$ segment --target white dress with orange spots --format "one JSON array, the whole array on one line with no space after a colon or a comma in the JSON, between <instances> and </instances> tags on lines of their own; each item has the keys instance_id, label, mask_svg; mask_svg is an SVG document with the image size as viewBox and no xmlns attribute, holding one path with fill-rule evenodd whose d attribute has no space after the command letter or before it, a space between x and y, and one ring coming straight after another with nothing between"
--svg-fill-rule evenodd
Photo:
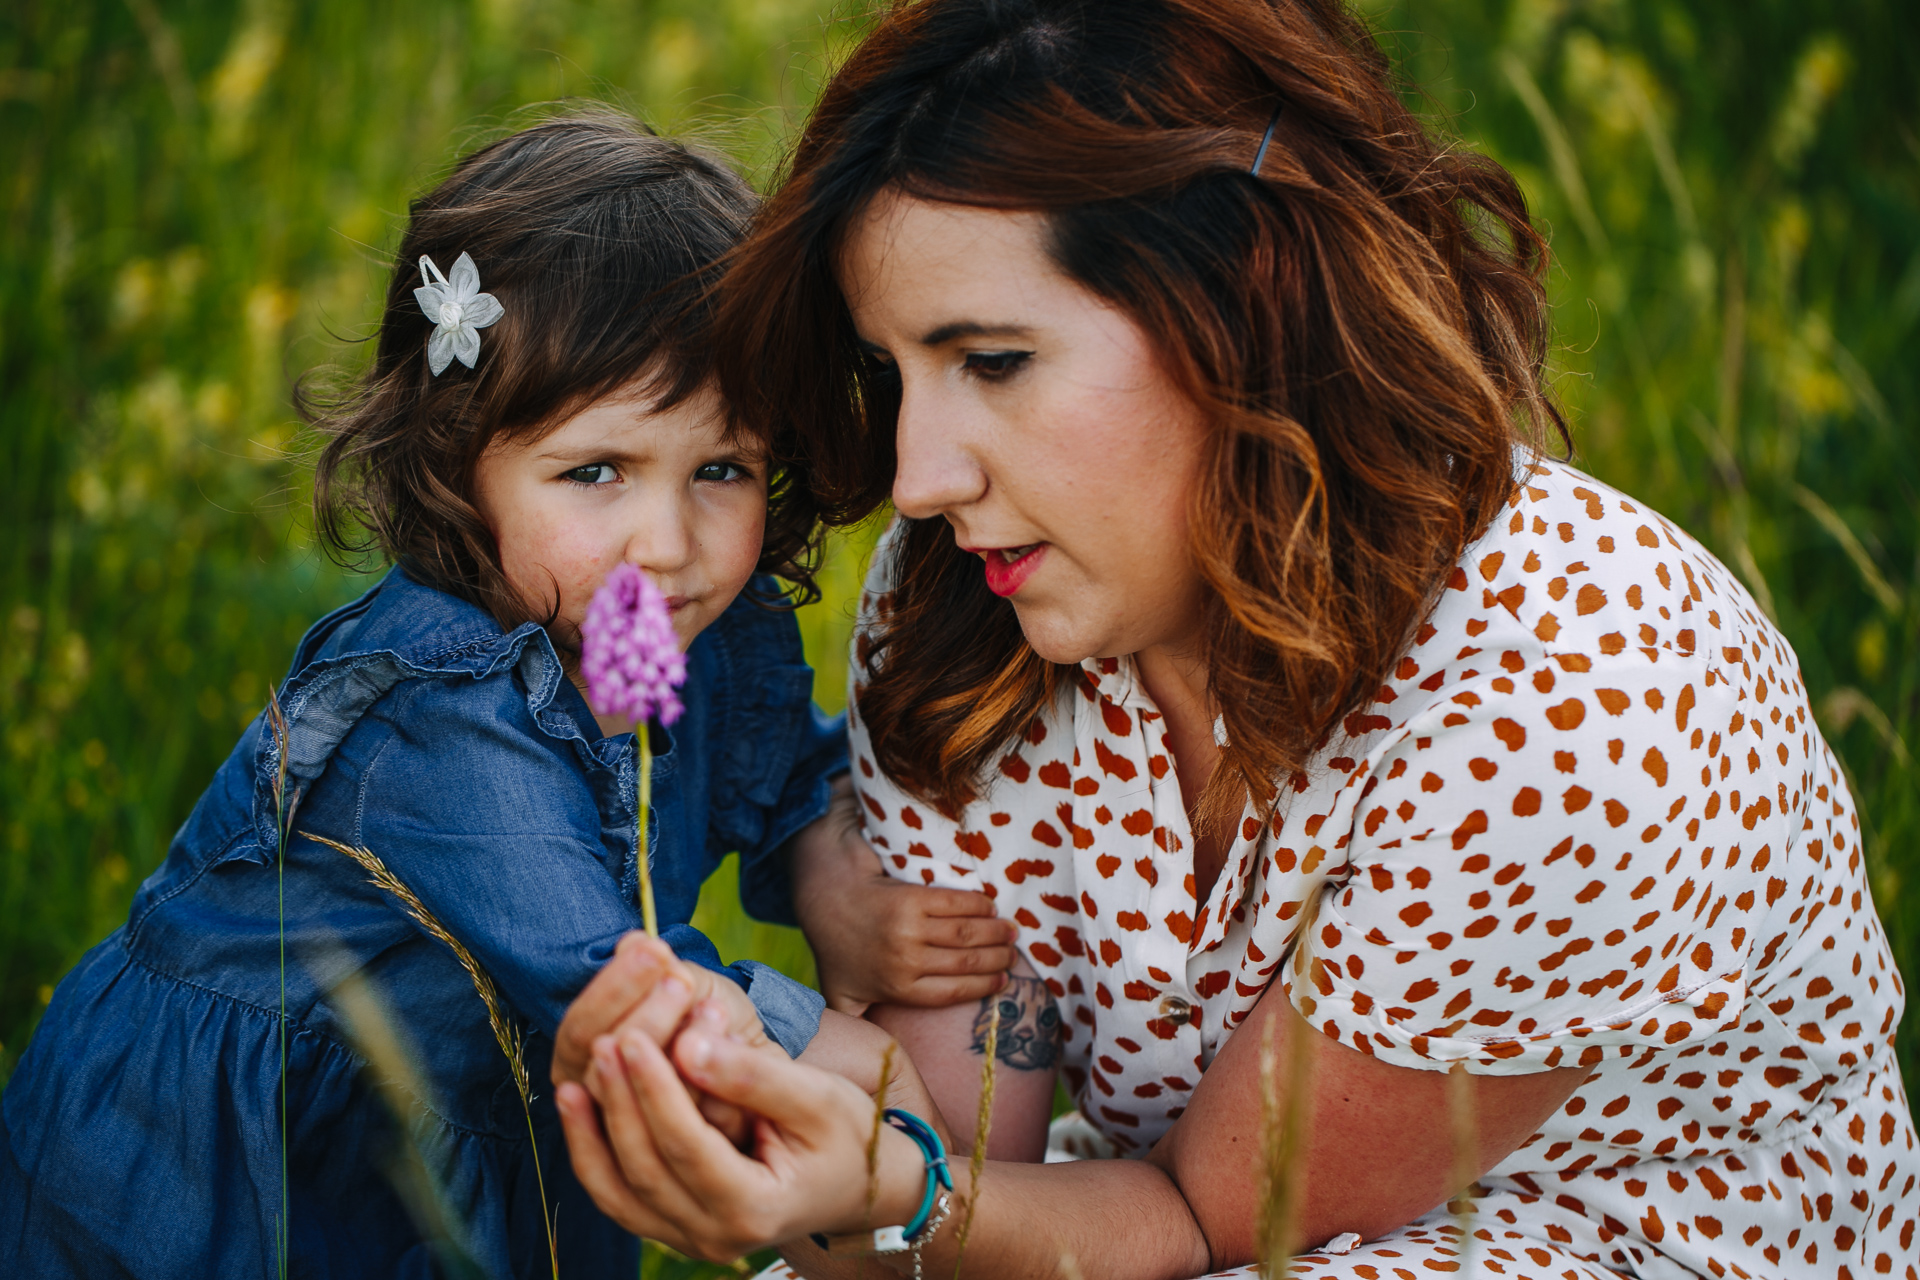
<instances>
[{"instance_id":1,"label":"white dress with orange spots","mask_svg":"<svg viewBox=\"0 0 1920 1280\"><path fill-rule=\"evenodd\" d=\"M1283 793L1271 822L1251 808L1207 902L1195 900L1188 823L1159 716L1126 660L1099 660L1007 751L985 795L953 822L877 775L856 705L851 734L870 838L899 878L988 892L1022 927L1020 946L1062 1003L1066 1079L1084 1114L1124 1151L1143 1152L1178 1118L1206 1066L1276 976L1303 1017L1342 1043L1407 1068L1515 1075L1579 1063L1595 1069L1562 1109L1480 1183L1469 1215L1440 1211L1344 1255L1313 1254L1295 1264L1298 1275L1424 1278L1433 1270L1516 1277L1920 1277L1915 1228L1920 1154L1891 1046L1903 993L1865 883L1858 820L1837 763L1812 723L1795 656L1728 570L1673 525L1577 470L1529 462L1509 509L1464 556L1392 677ZM863 608L884 606L884 545Z\"/></svg>"}]
</instances>

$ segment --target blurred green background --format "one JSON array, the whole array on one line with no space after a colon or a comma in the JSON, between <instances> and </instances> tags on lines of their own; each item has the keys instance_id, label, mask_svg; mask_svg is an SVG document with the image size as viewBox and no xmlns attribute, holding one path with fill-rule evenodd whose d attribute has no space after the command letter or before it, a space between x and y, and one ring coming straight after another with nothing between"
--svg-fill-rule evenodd
<instances>
[{"instance_id":1,"label":"blurred green background","mask_svg":"<svg viewBox=\"0 0 1920 1280\"><path fill-rule=\"evenodd\" d=\"M0 1079L12 1067L60 973L112 927L311 620L364 587L315 550L290 382L307 368L360 362L407 199L530 104L583 95L624 104L664 132L695 132L764 184L826 73L860 32L868 4L822 0L192 0L12 0L0 14L0 957ZM1557 389L1571 413L1581 464L1689 527L1747 582L1797 647L1823 728L1845 761L1862 806L1872 883L1905 973L1920 972L1920 819L1911 748L1920 733L1920 540L1915 429L1920 420L1920 9L1891 0L1817 6L1771 0L1410 0L1365 6L1434 117L1515 170L1553 238ZM864 539L840 543L824 601L803 616L823 704L841 702L842 652ZM701 915L723 948L811 972L797 935L743 921L717 881Z\"/></svg>"}]
</instances>

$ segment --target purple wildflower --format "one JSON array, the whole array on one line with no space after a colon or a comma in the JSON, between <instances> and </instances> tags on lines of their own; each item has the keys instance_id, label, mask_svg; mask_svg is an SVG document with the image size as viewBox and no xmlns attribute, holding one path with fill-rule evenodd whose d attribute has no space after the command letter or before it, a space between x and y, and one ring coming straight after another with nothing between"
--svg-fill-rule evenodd
<instances>
[{"instance_id":1,"label":"purple wildflower","mask_svg":"<svg viewBox=\"0 0 1920 1280\"><path fill-rule=\"evenodd\" d=\"M656 716L663 726L671 726L682 714L683 706L675 690L686 680L686 661L679 649L664 595L634 564L624 561L614 568L590 601L582 626L582 671L588 686L590 703L597 714L624 716L639 725Z\"/></svg>"}]
</instances>

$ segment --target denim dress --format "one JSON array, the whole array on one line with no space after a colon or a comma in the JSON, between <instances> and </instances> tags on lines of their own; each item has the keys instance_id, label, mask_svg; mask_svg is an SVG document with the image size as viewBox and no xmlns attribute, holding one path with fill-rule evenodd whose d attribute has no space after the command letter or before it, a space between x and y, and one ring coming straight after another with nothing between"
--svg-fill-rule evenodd
<instances>
[{"instance_id":1,"label":"denim dress","mask_svg":"<svg viewBox=\"0 0 1920 1280\"><path fill-rule=\"evenodd\" d=\"M550 1093L551 1040L568 1005L639 920L635 829L637 752L632 734L603 737L543 629L531 623L505 633L488 613L394 570L367 595L320 621L303 640L280 698L286 714L285 785L293 833L281 858L275 790L282 754L264 716L248 728L135 900L127 923L88 953L62 982L0 1102L0 1258L9 1277L269 1277L279 1273L283 1222L287 1273L296 1276L550 1275L540 1176L563 1275L633 1276L637 1242L597 1211L573 1178ZM655 730L649 863L664 937L682 957L726 975L747 991L772 1038L796 1055L818 1030L820 996L751 961L724 966L711 942L688 924L702 883L728 852L740 852L742 904L759 919L792 923L783 844L827 809L831 779L846 768L843 727L817 713L794 619L741 598L689 647L685 714L669 731ZM493 979L508 1021L522 1032L534 1098L531 1125L471 974L352 859L309 835L372 851ZM384 1037L398 1054L361 1051Z\"/></svg>"}]
</instances>

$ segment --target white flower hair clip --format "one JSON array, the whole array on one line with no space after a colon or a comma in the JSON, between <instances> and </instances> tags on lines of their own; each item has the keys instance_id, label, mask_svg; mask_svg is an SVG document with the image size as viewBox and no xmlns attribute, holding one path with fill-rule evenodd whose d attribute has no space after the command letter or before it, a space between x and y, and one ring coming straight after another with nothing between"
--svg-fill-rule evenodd
<instances>
[{"instance_id":1,"label":"white flower hair clip","mask_svg":"<svg viewBox=\"0 0 1920 1280\"><path fill-rule=\"evenodd\" d=\"M504 309L493 295L481 292L477 268L469 253L463 252L454 264L450 278L425 254L419 260L424 285L413 292L419 307L436 326L428 342L428 357L431 373L438 377L455 357L470 369L475 367L481 346L478 330L492 325L504 315Z\"/></svg>"}]
</instances>

